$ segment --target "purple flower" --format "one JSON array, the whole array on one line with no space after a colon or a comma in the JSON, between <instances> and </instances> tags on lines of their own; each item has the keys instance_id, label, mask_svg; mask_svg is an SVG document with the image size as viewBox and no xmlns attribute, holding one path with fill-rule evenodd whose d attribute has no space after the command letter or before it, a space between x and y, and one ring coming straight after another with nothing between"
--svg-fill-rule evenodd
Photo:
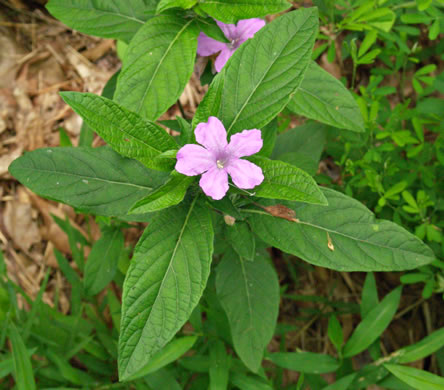
<instances>
[{"instance_id":1,"label":"purple flower","mask_svg":"<svg viewBox=\"0 0 444 390\"><path fill-rule=\"evenodd\" d=\"M237 25L231 24L225 24L216 20L218 25L230 43L223 43L209 37L201 32L198 38L198 44L197 53L202 56L209 56L220 52L215 62L215 68L217 72L220 72L224 65L239 46L248 39L253 37L255 33L265 26L265 21L257 18L238 21Z\"/></svg>"},{"instance_id":2,"label":"purple flower","mask_svg":"<svg viewBox=\"0 0 444 390\"><path fill-rule=\"evenodd\" d=\"M262 169L249 161L240 159L242 157L249 156L259 152L263 145L260 129L246 130L231 136L230 143L227 143L227 133L221 121L215 117L210 117L206 123L200 123L195 130L196 141L203 146L188 143L177 152L177 162L175 168L178 172L188 176L202 175L199 183L205 194L216 200L222 199L229 189L228 180L228 175L230 175L234 184L241 189L251 189L260 184L264 179Z\"/></svg>"}]
</instances>

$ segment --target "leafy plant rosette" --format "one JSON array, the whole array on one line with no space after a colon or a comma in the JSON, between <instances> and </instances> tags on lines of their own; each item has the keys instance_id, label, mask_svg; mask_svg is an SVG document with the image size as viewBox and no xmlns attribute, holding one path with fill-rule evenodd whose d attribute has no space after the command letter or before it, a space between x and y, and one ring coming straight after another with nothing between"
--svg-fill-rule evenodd
<instances>
[{"instance_id":1,"label":"leafy plant rosette","mask_svg":"<svg viewBox=\"0 0 444 390\"><path fill-rule=\"evenodd\" d=\"M280 160L279 155L291 157L293 152L280 143L275 118L288 104L300 114L338 128L361 132L365 129L358 106L344 86L310 60L318 30L317 8L306 8L286 13L264 27L237 48L213 80L191 123L179 118L180 137L173 138L156 121L179 97L193 70L200 30L222 43L226 38L212 17L227 24L284 10L290 5L282 0L267 1L251 0L244 7L232 1L176 1L133 0L116 5L72 0L69 12L63 13L66 2L51 0L48 9L68 25L87 33L129 41L114 93L107 98L88 93L62 92L62 97L109 146L95 148L87 147L44 148L27 153L10 164L10 171L19 181L41 196L68 204L83 212L126 220L150 222L137 245L124 283L119 348L119 378L124 381L143 375L151 361L171 340L189 318L204 292L210 273L214 271L217 296L228 318L233 347L245 365L255 373L259 370L265 348L274 333L279 307L279 281L264 248L273 246L315 265L343 271L393 271L411 269L434 261L432 251L417 238L392 222L379 220L361 203L338 192L318 186L312 177L299 167ZM222 256L216 256L212 265L215 240L228 246ZM285 134L302 143L302 129L295 128ZM327 126L313 122L314 129L324 131ZM178 6L189 10L181 12L170 8ZM275 141L281 153L276 156Z\"/></svg>"}]
</instances>

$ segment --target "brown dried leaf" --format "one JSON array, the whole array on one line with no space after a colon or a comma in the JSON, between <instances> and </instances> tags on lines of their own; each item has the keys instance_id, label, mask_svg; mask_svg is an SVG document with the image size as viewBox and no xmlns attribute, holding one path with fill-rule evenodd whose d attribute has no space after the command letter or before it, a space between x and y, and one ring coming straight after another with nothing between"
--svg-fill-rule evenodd
<instances>
[{"instance_id":1,"label":"brown dried leaf","mask_svg":"<svg viewBox=\"0 0 444 390\"><path fill-rule=\"evenodd\" d=\"M32 245L41 241L41 238L37 223L32 217L32 208L30 204L22 203L16 200L13 200L6 203L6 207L4 212L3 221L7 231L17 247L18 247L25 251L28 251Z\"/></svg>"},{"instance_id":2,"label":"brown dried leaf","mask_svg":"<svg viewBox=\"0 0 444 390\"><path fill-rule=\"evenodd\" d=\"M275 217L282 218L288 220L292 222L298 222L300 221L296 218L296 214L295 211L283 205L279 204L275 205L262 207L262 208Z\"/></svg>"}]
</instances>

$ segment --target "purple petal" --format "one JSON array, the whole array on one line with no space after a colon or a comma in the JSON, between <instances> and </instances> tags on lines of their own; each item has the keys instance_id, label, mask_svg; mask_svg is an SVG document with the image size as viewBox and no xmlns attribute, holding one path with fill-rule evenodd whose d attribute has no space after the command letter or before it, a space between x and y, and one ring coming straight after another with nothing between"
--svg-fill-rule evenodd
<instances>
[{"instance_id":1,"label":"purple petal","mask_svg":"<svg viewBox=\"0 0 444 390\"><path fill-rule=\"evenodd\" d=\"M207 172L203 174L200 180L199 184L205 194L215 200L219 200L223 198L227 192L229 188L228 181L228 175L225 169L221 169L214 167Z\"/></svg>"},{"instance_id":2,"label":"purple petal","mask_svg":"<svg viewBox=\"0 0 444 390\"><path fill-rule=\"evenodd\" d=\"M260 151L263 145L263 141L261 137L261 131L256 129L250 130L245 130L240 133L237 133L231 136L230 142L226 150L229 155L233 157L238 158L252 155Z\"/></svg>"},{"instance_id":3,"label":"purple petal","mask_svg":"<svg viewBox=\"0 0 444 390\"><path fill-rule=\"evenodd\" d=\"M237 32L236 25L232 24L226 24L219 21L216 21L217 24L222 31L226 37L226 38L230 40L230 41L237 38Z\"/></svg>"},{"instance_id":4,"label":"purple petal","mask_svg":"<svg viewBox=\"0 0 444 390\"><path fill-rule=\"evenodd\" d=\"M227 144L227 134L225 129L221 121L218 118L211 116L206 123L201 123L196 126L195 133L196 141L207 149L214 154L218 154L224 149Z\"/></svg>"},{"instance_id":5,"label":"purple petal","mask_svg":"<svg viewBox=\"0 0 444 390\"><path fill-rule=\"evenodd\" d=\"M211 38L202 33L202 31L198 37L198 44L197 53L202 56L209 56L221 51L221 50L227 46L223 43Z\"/></svg>"},{"instance_id":6,"label":"purple petal","mask_svg":"<svg viewBox=\"0 0 444 390\"><path fill-rule=\"evenodd\" d=\"M236 30L237 36L240 40L244 41L248 39L253 37L259 30L265 26L265 21L261 19L257 18L253 18L251 19L241 20L237 23Z\"/></svg>"},{"instance_id":7,"label":"purple petal","mask_svg":"<svg viewBox=\"0 0 444 390\"><path fill-rule=\"evenodd\" d=\"M254 164L246 160L238 159L237 160L231 161L227 167L226 166L227 171L231 177L234 184L238 187L242 189L251 189L260 184L261 184L264 179L263 173L261 168Z\"/></svg>"},{"instance_id":8,"label":"purple petal","mask_svg":"<svg viewBox=\"0 0 444 390\"><path fill-rule=\"evenodd\" d=\"M180 149L177 153L176 157L177 161L175 168L178 172L188 176L192 176L201 174L211 168L216 166L216 161L212 154L206 149L201 146L193 144L187 144Z\"/></svg>"},{"instance_id":9,"label":"purple petal","mask_svg":"<svg viewBox=\"0 0 444 390\"><path fill-rule=\"evenodd\" d=\"M220 53L217 58L215 62L215 68L217 72L221 71L223 67L235 51L235 49L231 49L226 46L225 47Z\"/></svg>"}]
</instances>

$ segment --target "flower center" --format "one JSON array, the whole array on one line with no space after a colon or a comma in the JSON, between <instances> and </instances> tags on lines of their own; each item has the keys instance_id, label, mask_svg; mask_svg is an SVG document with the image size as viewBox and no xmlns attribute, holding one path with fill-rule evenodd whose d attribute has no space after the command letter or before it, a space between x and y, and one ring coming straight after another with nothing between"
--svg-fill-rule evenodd
<instances>
[{"instance_id":1,"label":"flower center","mask_svg":"<svg viewBox=\"0 0 444 390\"><path fill-rule=\"evenodd\" d=\"M239 42L240 38L234 38L236 39L232 39L230 43L227 44L227 46L231 49L237 49L239 45Z\"/></svg>"},{"instance_id":2,"label":"flower center","mask_svg":"<svg viewBox=\"0 0 444 390\"><path fill-rule=\"evenodd\" d=\"M224 167L225 162L221 160L217 160L216 163L216 164L219 169L223 169Z\"/></svg>"}]
</instances>

